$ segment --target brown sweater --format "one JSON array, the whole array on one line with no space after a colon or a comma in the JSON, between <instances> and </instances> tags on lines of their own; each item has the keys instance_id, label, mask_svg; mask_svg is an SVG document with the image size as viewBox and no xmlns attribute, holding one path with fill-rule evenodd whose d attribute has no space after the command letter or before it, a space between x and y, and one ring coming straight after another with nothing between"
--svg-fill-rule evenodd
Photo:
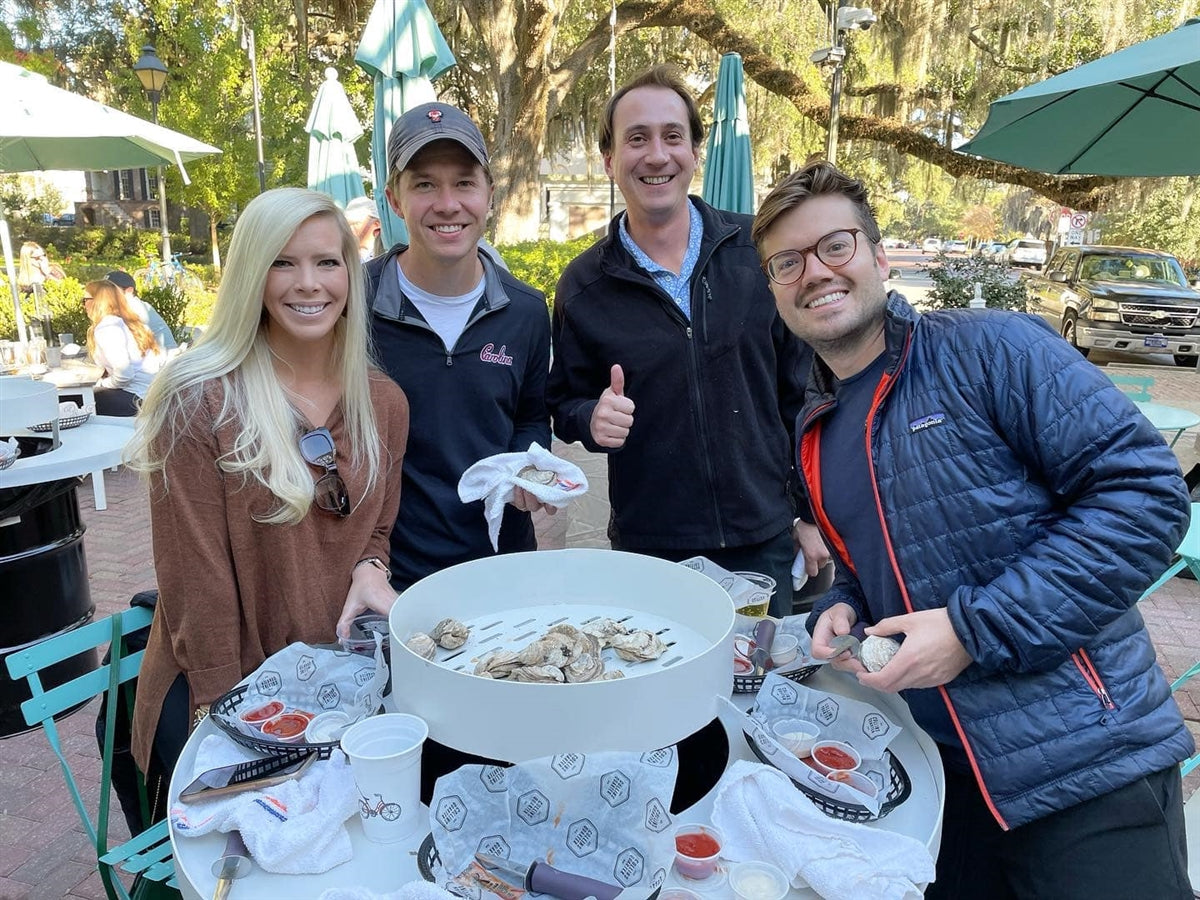
<instances>
[{"instance_id":1,"label":"brown sweater","mask_svg":"<svg viewBox=\"0 0 1200 900\"><path fill-rule=\"evenodd\" d=\"M381 444L381 469L373 490L365 495L367 470L351 465L341 407L335 409L327 424L338 451L338 467L355 508L345 519L313 507L297 525L268 525L254 520L272 508L273 495L257 481L220 471L215 460L231 450L238 430L232 423L212 430L223 397L219 381L207 385L200 411L167 460L164 472L152 477L150 491L153 554L160 596L138 682L131 749L138 766L146 772L163 699L179 673L186 674L193 707L213 702L261 664L270 655L293 642L336 641L335 626L347 597L354 563L371 556L388 560L390 532L399 507L402 458L408 435L409 411L403 391L384 375L372 371L370 386Z\"/></svg>"}]
</instances>

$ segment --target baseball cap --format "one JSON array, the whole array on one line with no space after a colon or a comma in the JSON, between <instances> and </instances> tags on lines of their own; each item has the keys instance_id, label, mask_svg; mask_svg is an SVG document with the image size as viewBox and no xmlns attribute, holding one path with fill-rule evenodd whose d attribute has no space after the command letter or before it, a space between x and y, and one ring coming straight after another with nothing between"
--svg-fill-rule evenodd
<instances>
[{"instance_id":1,"label":"baseball cap","mask_svg":"<svg viewBox=\"0 0 1200 900\"><path fill-rule=\"evenodd\" d=\"M438 101L417 106L401 115L394 124L387 144L387 161L389 171L403 171L419 151L432 142L439 140L452 140L463 146L485 169L489 168L488 155L481 132L468 115L454 107Z\"/></svg>"},{"instance_id":2,"label":"baseball cap","mask_svg":"<svg viewBox=\"0 0 1200 900\"><path fill-rule=\"evenodd\" d=\"M132 289L136 291L136 283L133 277L129 273L119 270L115 270L105 274L105 280L123 289Z\"/></svg>"},{"instance_id":3,"label":"baseball cap","mask_svg":"<svg viewBox=\"0 0 1200 900\"><path fill-rule=\"evenodd\" d=\"M375 201L365 195L352 199L346 206L344 212L346 218L355 221L370 218L379 219L379 213Z\"/></svg>"}]
</instances>

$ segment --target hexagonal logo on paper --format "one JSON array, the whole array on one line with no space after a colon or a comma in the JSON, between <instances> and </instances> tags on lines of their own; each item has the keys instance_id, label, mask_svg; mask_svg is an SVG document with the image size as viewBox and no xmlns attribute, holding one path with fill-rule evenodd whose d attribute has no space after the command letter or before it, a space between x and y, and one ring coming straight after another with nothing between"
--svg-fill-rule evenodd
<instances>
[{"instance_id":1,"label":"hexagonal logo on paper","mask_svg":"<svg viewBox=\"0 0 1200 900\"><path fill-rule=\"evenodd\" d=\"M440 886L448 893L463 900L482 900L482 891L480 886L476 883L465 885L451 879L447 879L446 883Z\"/></svg>"},{"instance_id":2,"label":"hexagonal logo on paper","mask_svg":"<svg viewBox=\"0 0 1200 900\"><path fill-rule=\"evenodd\" d=\"M315 660L310 654L304 654L298 659L296 667L296 673L298 680L303 681L309 680L317 670L317 665Z\"/></svg>"},{"instance_id":3,"label":"hexagonal logo on paper","mask_svg":"<svg viewBox=\"0 0 1200 900\"><path fill-rule=\"evenodd\" d=\"M659 868L651 875L649 885L652 890L660 888L665 882L667 875L667 870L664 868Z\"/></svg>"},{"instance_id":4,"label":"hexagonal logo on paper","mask_svg":"<svg viewBox=\"0 0 1200 900\"><path fill-rule=\"evenodd\" d=\"M501 793L507 790L507 768L494 765L480 767L479 777L486 790L491 793Z\"/></svg>"},{"instance_id":5,"label":"hexagonal logo on paper","mask_svg":"<svg viewBox=\"0 0 1200 900\"><path fill-rule=\"evenodd\" d=\"M354 680L357 687L362 687L371 681L375 674L375 666L365 666L355 671Z\"/></svg>"},{"instance_id":6,"label":"hexagonal logo on paper","mask_svg":"<svg viewBox=\"0 0 1200 900\"><path fill-rule=\"evenodd\" d=\"M566 780L581 774L586 761L586 755L578 753L565 753L552 757L551 767L562 779Z\"/></svg>"},{"instance_id":7,"label":"hexagonal logo on paper","mask_svg":"<svg viewBox=\"0 0 1200 900\"><path fill-rule=\"evenodd\" d=\"M629 777L619 770L615 770L601 775L600 784L600 796L610 807L616 808L629 800L631 783Z\"/></svg>"},{"instance_id":8,"label":"hexagonal logo on paper","mask_svg":"<svg viewBox=\"0 0 1200 900\"><path fill-rule=\"evenodd\" d=\"M668 768L673 762L675 758L675 749L673 745L660 749L644 753L640 756L640 761L644 764L657 768Z\"/></svg>"},{"instance_id":9,"label":"hexagonal logo on paper","mask_svg":"<svg viewBox=\"0 0 1200 900\"><path fill-rule=\"evenodd\" d=\"M864 735L871 739L874 739L887 734L890 729L890 724L886 718L881 714L877 712L870 712L863 719L862 727Z\"/></svg>"},{"instance_id":10,"label":"hexagonal logo on paper","mask_svg":"<svg viewBox=\"0 0 1200 900\"><path fill-rule=\"evenodd\" d=\"M830 725L837 719L840 707L836 701L831 697L826 696L816 705L814 716L819 725Z\"/></svg>"},{"instance_id":11,"label":"hexagonal logo on paper","mask_svg":"<svg viewBox=\"0 0 1200 900\"><path fill-rule=\"evenodd\" d=\"M278 672L271 670L264 670L256 676L254 684L255 690L260 694L264 696L273 696L281 690L282 684L282 679Z\"/></svg>"},{"instance_id":12,"label":"hexagonal logo on paper","mask_svg":"<svg viewBox=\"0 0 1200 900\"><path fill-rule=\"evenodd\" d=\"M465 823L468 812L468 806L460 796L452 794L439 799L434 812L435 818L447 831L456 831L462 828Z\"/></svg>"},{"instance_id":13,"label":"hexagonal logo on paper","mask_svg":"<svg viewBox=\"0 0 1200 900\"><path fill-rule=\"evenodd\" d=\"M667 809L660 799L655 796L646 804L645 827L652 832L661 833L671 824L671 819Z\"/></svg>"},{"instance_id":14,"label":"hexagonal logo on paper","mask_svg":"<svg viewBox=\"0 0 1200 900\"><path fill-rule=\"evenodd\" d=\"M576 857L582 858L596 851L598 847L598 833L596 827L590 820L585 818L571 823L568 828L566 846Z\"/></svg>"},{"instance_id":15,"label":"hexagonal logo on paper","mask_svg":"<svg viewBox=\"0 0 1200 900\"><path fill-rule=\"evenodd\" d=\"M799 696L798 692L793 684L784 680L780 680L771 688L771 696L778 702L783 705L794 705L797 701Z\"/></svg>"},{"instance_id":16,"label":"hexagonal logo on paper","mask_svg":"<svg viewBox=\"0 0 1200 900\"><path fill-rule=\"evenodd\" d=\"M617 856L614 864L613 875L618 884L626 888L630 887L640 881L644 873L645 861L641 853L635 848L630 847L623 850Z\"/></svg>"},{"instance_id":17,"label":"hexagonal logo on paper","mask_svg":"<svg viewBox=\"0 0 1200 900\"><path fill-rule=\"evenodd\" d=\"M517 802L517 816L528 825L532 826L547 821L550 808L550 801L540 790L531 790L521 795Z\"/></svg>"},{"instance_id":18,"label":"hexagonal logo on paper","mask_svg":"<svg viewBox=\"0 0 1200 900\"><path fill-rule=\"evenodd\" d=\"M511 849L506 839L503 835L494 834L481 837L476 851L508 859L511 853Z\"/></svg>"},{"instance_id":19,"label":"hexagonal logo on paper","mask_svg":"<svg viewBox=\"0 0 1200 900\"><path fill-rule=\"evenodd\" d=\"M336 683L331 682L321 685L317 693L318 704L324 709L336 709L340 704L341 698L340 691Z\"/></svg>"}]
</instances>

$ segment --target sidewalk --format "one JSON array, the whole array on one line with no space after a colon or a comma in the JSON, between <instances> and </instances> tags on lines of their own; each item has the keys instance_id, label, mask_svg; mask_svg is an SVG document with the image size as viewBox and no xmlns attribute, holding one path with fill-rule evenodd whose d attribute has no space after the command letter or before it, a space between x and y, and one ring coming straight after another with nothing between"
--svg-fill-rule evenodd
<instances>
[{"instance_id":1,"label":"sidewalk","mask_svg":"<svg viewBox=\"0 0 1200 900\"><path fill-rule=\"evenodd\" d=\"M57 900L64 897L86 900L104 900L104 892L93 866L95 860L79 824L56 761L40 730L0 741L0 900ZM126 607L133 593L155 586L150 556L149 518L143 485L133 473L107 473L108 510L94 512L90 488L77 491L87 530L85 539L92 595L98 619ZM1139 605L1156 643L1160 663L1171 680L1200 658L1200 585L1178 577ZM537 524L541 548L607 547L606 530L608 511L605 458L585 452L578 444L553 448L585 469L592 487L589 495L557 515L541 517ZM99 759L93 732L95 704L60 722L66 753L90 807L94 807L98 785ZM1156 367L1147 370L1156 377L1154 400L1200 411L1200 378L1192 371ZM1200 739L1200 677L1176 696L1191 729ZM1185 796L1195 797L1188 810L1197 814L1191 858L1200 864L1200 770L1185 780ZM1200 438L1187 433L1174 448L1185 470L1200 460ZM112 843L127 839L124 823L116 809L110 833ZM1194 869L1193 882L1200 885L1200 871Z\"/></svg>"}]
</instances>

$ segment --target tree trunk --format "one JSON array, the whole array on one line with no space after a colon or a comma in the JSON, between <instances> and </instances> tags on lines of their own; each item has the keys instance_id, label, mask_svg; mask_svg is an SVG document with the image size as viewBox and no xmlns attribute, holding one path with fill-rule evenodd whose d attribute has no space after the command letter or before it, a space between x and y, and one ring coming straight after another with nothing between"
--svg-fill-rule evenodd
<instances>
[{"instance_id":1,"label":"tree trunk","mask_svg":"<svg viewBox=\"0 0 1200 900\"><path fill-rule=\"evenodd\" d=\"M208 211L209 223L210 239L212 251L212 262L215 274L219 276L221 272L221 260L218 239L218 233L217 224L218 214L214 211Z\"/></svg>"}]
</instances>

